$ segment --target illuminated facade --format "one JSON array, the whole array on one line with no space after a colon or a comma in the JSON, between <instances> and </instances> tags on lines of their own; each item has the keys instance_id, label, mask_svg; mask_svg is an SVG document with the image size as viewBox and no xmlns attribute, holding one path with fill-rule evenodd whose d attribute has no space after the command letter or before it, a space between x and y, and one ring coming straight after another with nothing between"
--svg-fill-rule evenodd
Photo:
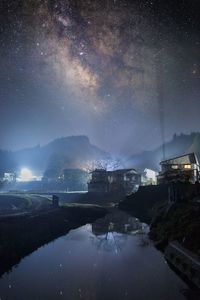
<instances>
[{"instance_id":1,"label":"illuminated facade","mask_svg":"<svg viewBox=\"0 0 200 300\"><path fill-rule=\"evenodd\" d=\"M145 169L142 175L142 185L157 185L157 177L158 173L156 171L146 168Z\"/></svg>"},{"instance_id":2,"label":"illuminated facade","mask_svg":"<svg viewBox=\"0 0 200 300\"><path fill-rule=\"evenodd\" d=\"M8 182L15 182L16 180L16 174L14 173L4 173L3 181Z\"/></svg>"},{"instance_id":3,"label":"illuminated facade","mask_svg":"<svg viewBox=\"0 0 200 300\"><path fill-rule=\"evenodd\" d=\"M195 182L199 182L200 176L200 168L199 163L197 157L194 153L189 153L191 154L188 154L177 157L167 160L163 161L160 163L161 167L161 171L158 176L158 183L160 184L164 183L177 182L191 183L194 184Z\"/></svg>"}]
</instances>

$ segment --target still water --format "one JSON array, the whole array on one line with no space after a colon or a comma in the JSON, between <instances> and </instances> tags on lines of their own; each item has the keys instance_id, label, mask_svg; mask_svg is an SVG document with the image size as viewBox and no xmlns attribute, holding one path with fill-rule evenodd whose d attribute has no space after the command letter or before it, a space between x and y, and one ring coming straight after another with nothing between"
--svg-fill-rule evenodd
<instances>
[{"instance_id":1,"label":"still water","mask_svg":"<svg viewBox=\"0 0 200 300\"><path fill-rule=\"evenodd\" d=\"M88 224L75 230L71 230L67 235L63 236L40 248L22 260L10 273L4 274L0 281L0 300L30 300L85 299L89 300L98 299L105 300L109 299L120 300L127 299L146 300L150 299L157 300L177 300L186 299L184 295L188 288L186 284L169 268L160 252L156 250L148 240L147 234L148 228L136 219L124 213L116 211L108 215L103 219L98 220L93 224Z\"/></svg>"}]
</instances>

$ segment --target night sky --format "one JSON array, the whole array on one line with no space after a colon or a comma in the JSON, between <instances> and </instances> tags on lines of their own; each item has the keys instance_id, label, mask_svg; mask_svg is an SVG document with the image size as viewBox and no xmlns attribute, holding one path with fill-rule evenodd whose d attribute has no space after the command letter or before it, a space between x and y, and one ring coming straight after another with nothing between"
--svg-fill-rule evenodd
<instances>
[{"instance_id":1,"label":"night sky","mask_svg":"<svg viewBox=\"0 0 200 300\"><path fill-rule=\"evenodd\" d=\"M158 81L163 83L164 120L166 140L170 139L174 133L200 131L200 24L199 20L200 5L198 0L169 0L165 1L147 0L134 1L116 0L1 0L0 5L0 129L0 148L12 150L33 146L40 143L42 145L57 137L83 134L88 136L92 143L112 153L126 155L153 148L161 144L160 103L158 99ZM162 66L162 72L159 73L158 56Z\"/></svg>"}]
</instances>

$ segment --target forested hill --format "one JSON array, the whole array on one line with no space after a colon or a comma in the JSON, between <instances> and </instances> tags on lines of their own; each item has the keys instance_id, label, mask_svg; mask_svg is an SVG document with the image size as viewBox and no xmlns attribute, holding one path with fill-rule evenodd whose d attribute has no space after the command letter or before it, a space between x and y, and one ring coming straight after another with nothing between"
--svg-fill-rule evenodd
<instances>
[{"instance_id":1,"label":"forested hill","mask_svg":"<svg viewBox=\"0 0 200 300\"><path fill-rule=\"evenodd\" d=\"M38 146L13 152L9 151L0 151L0 172L10 172L17 171L24 167L30 168L34 171L41 171L43 172L48 169L57 170L65 168L78 168L95 161L109 160L112 157L108 153L91 144L87 136L71 136L57 139L44 146ZM174 135L172 140L166 143L166 158L168 158L192 152L196 153L200 162L200 133L192 133L187 135L186 134ZM162 146L152 151L146 151L124 159L122 165L126 167L134 168L141 172L145 168L150 168L155 170L159 170L159 163L162 159Z\"/></svg>"},{"instance_id":2,"label":"forested hill","mask_svg":"<svg viewBox=\"0 0 200 300\"><path fill-rule=\"evenodd\" d=\"M200 133L198 132L193 132L195 133L187 134L179 134L181 135L174 134L173 139L165 144L166 154L166 159L177 156L189 153L194 152L196 153L199 160L200 162ZM159 162L162 161L163 157L162 151L162 147L160 147L152 151L146 151L139 154L134 155L127 159L125 163L126 167L130 167L134 166L137 169L141 171L145 168L151 168L149 169L159 170Z\"/></svg>"},{"instance_id":3,"label":"forested hill","mask_svg":"<svg viewBox=\"0 0 200 300\"><path fill-rule=\"evenodd\" d=\"M16 171L23 167L31 168L32 170L39 171L44 171L48 168L54 167L59 168L60 166L64 168L64 167L77 168L89 162L94 161L104 160L110 158L109 154L95 146L90 143L88 137L84 136L70 136L57 139L44 146L38 146L13 152L9 151L0 151L0 172L7 172Z\"/></svg>"}]
</instances>

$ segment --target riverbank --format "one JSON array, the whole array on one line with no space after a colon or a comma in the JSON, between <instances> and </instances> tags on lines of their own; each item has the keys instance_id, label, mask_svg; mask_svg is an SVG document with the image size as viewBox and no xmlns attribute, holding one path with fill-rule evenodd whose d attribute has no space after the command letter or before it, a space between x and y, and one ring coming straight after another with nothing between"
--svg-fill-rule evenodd
<instances>
[{"instance_id":1,"label":"riverbank","mask_svg":"<svg viewBox=\"0 0 200 300\"><path fill-rule=\"evenodd\" d=\"M200 257L200 203L178 203L170 204L164 202L155 208L154 212L155 214L150 227L150 237L154 242L157 247L163 251L167 246L170 242L175 240L179 242L182 246L189 250L193 252Z\"/></svg>"},{"instance_id":2,"label":"riverbank","mask_svg":"<svg viewBox=\"0 0 200 300\"><path fill-rule=\"evenodd\" d=\"M166 259L179 273L179 274L199 288L200 286L200 204L200 198L199 191L200 187L198 184L192 185L186 184L186 185L178 183L172 187L176 190L176 201L171 201L171 193L169 193L171 186L161 186L141 187L136 194L131 195L119 204L119 208L128 212L151 225L150 226L149 238L153 241L155 246L164 253Z\"/></svg>"},{"instance_id":3,"label":"riverbank","mask_svg":"<svg viewBox=\"0 0 200 300\"><path fill-rule=\"evenodd\" d=\"M29 213L5 216L0 218L0 276L11 269L14 265L18 264L21 259L45 244L67 233L72 229L79 227L89 222L92 222L99 218L104 217L108 212L106 209L95 205L67 205L53 210L52 208L41 211L36 210Z\"/></svg>"},{"instance_id":4,"label":"riverbank","mask_svg":"<svg viewBox=\"0 0 200 300\"><path fill-rule=\"evenodd\" d=\"M0 215L22 213L26 212L30 212L36 210L48 209L52 204L52 199L53 195L59 198L60 205L64 205L72 203L84 204L99 205L105 207L109 207L114 205L122 201L125 197L124 193L115 193L111 192L107 193L75 192L60 192L56 191L54 192L50 192L26 191L18 191L14 192L0 193Z\"/></svg>"},{"instance_id":5,"label":"riverbank","mask_svg":"<svg viewBox=\"0 0 200 300\"><path fill-rule=\"evenodd\" d=\"M198 193L199 193L199 185L191 185L177 184L176 187L178 191L178 197L176 202L170 201L168 192L169 190L169 185L147 186L143 186L139 188L138 192L129 196L123 201L119 203L118 207L137 217L142 221L150 224L150 237L158 248L163 251L169 243L174 240L178 241L184 247L198 255L200 255L200 247L199 249L200 241L200 205Z\"/></svg>"},{"instance_id":6,"label":"riverbank","mask_svg":"<svg viewBox=\"0 0 200 300\"><path fill-rule=\"evenodd\" d=\"M45 210L50 208L52 204L52 197L50 196L44 195L40 195L24 193L1 193L0 196L0 217L7 215L12 215L28 213Z\"/></svg>"},{"instance_id":7,"label":"riverbank","mask_svg":"<svg viewBox=\"0 0 200 300\"><path fill-rule=\"evenodd\" d=\"M129 213L138 218L142 221L148 224L150 224L153 216L154 214L153 208L156 204L161 202L162 201L167 201L168 195L168 186L164 185L160 185L158 186L140 186L137 192L126 197L123 201L119 202L119 206L118 204L119 209L129 212Z\"/></svg>"}]
</instances>

